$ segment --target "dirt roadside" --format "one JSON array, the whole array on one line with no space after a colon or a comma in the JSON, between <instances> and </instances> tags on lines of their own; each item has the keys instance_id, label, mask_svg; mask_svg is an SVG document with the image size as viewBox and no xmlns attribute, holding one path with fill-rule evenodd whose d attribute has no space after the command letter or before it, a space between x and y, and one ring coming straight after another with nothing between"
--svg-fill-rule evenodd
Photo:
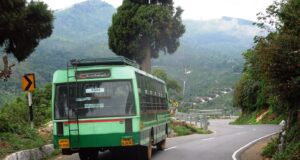
<instances>
[{"instance_id":1,"label":"dirt roadside","mask_svg":"<svg viewBox=\"0 0 300 160\"><path fill-rule=\"evenodd\" d=\"M262 157L261 154L261 153L263 149L271 140L271 139L276 137L279 135L276 135L269 137L262 140L256 143L245 150L241 153L240 159L243 160L270 160L270 159Z\"/></svg>"}]
</instances>

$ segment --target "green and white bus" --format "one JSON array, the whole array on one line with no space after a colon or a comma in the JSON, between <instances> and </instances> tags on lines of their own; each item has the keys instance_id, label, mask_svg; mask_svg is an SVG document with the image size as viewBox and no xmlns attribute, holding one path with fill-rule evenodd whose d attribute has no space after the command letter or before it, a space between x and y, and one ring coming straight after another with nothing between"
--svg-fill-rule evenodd
<instances>
[{"instance_id":1,"label":"green and white bus","mask_svg":"<svg viewBox=\"0 0 300 160\"><path fill-rule=\"evenodd\" d=\"M140 160L151 160L152 146L156 146L158 150L164 150L167 136L169 132L170 115L168 109L168 100L165 82L139 69L135 63L123 57L117 57L115 58L86 59L82 60L71 60L71 65L63 70L58 70L54 73L52 93L53 140L55 148L62 150L62 154L68 155L78 152L81 159L97 159L99 151L103 151L108 150L112 151L121 150L128 148L134 148Z\"/></svg>"}]
</instances>

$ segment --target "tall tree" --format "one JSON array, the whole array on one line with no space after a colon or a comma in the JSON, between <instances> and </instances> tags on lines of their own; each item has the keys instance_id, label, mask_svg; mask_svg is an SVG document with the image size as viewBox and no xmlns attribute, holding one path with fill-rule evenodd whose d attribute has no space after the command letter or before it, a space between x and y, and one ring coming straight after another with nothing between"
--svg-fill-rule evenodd
<instances>
[{"instance_id":1,"label":"tall tree","mask_svg":"<svg viewBox=\"0 0 300 160\"><path fill-rule=\"evenodd\" d=\"M7 54L12 54L19 62L25 60L34 50L38 45L41 40L51 35L53 27L53 12L47 8L49 7L45 3L41 2L36 2L32 1L28 2L25 0L1 0L0 3L0 48L4 53L4 70L0 72L0 78L7 79L11 73L10 69L11 67L5 61Z\"/></svg>"},{"instance_id":2,"label":"tall tree","mask_svg":"<svg viewBox=\"0 0 300 160\"><path fill-rule=\"evenodd\" d=\"M261 18L265 20L270 19L277 19L278 21L274 22L276 27L276 31L270 33L267 37L259 39L255 49L260 60L259 63L259 67L262 77L268 82L271 87L273 93L277 95L282 104L287 108L289 112L288 121L288 128L292 124L296 117L293 115L297 112L295 111L300 108L300 76L300 28L300 0L282 0L282 1L275 3L269 7L267 11L267 15Z\"/></svg>"},{"instance_id":3,"label":"tall tree","mask_svg":"<svg viewBox=\"0 0 300 160\"><path fill-rule=\"evenodd\" d=\"M275 2L266 9L266 14L260 14L258 18L260 20L258 24L261 28L268 29L269 33L267 36L255 38L256 45L245 55L246 61L245 69L242 78L238 84L234 95L235 104L244 109L245 108L251 111L258 109L262 105L268 105L281 113L288 111L288 128L291 126L296 118L296 110L300 108L300 45L300 0L281 0ZM260 97L265 102L260 101ZM254 86L258 83L257 87Z\"/></svg>"},{"instance_id":4,"label":"tall tree","mask_svg":"<svg viewBox=\"0 0 300 160\"><path fill-rule=\"evenodd\" d=\"M184 11L179 7L175 9L173 6L173 0L124 0L122 5L118 8L117 13L112 16L112 24L108 30L109 40L109 48L118 55L122 55L130 59L136 60L140 64L142 69L148 72L151 72L151 58L159 58L159 52L162 51L165 53L173 54L177 49L180 44L179 39L185 31L185 26L182 24L181 15Z\"/></svg>"}]
</instances>

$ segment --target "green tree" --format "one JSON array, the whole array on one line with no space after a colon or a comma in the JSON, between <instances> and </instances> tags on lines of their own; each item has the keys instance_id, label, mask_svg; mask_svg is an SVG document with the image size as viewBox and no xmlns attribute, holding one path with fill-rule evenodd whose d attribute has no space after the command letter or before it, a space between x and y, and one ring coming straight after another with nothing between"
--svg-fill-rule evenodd
<instances>
[{"instance_id":1,"label":"green tree","mask_svg":"<svg viewBox=\"0 0 300 160\"><path fill-rule=\"evenodd\" d=\"M181 16L183 10L179 7L175 9L173 6L173 0L124 0L122 5L118 8L117 13L112 16L112 24L108 30L109 40L109 48L118 55L124 56L130 59L134 59L140 64L142 69L148 72L151 72L151 58L158 58L160 51L171 54L175 52L180 44L179 39L185 31L185 27L182 23Z\"/></svg>"},{"instance_id":2,"label":"green tree","mask_svg":"<svg viewBox=\"0 0 300 160\"><path fill-rule=\"evenodd\" d=\"M244 69L241 78L237 84L236 83L235 88L233 96L233 105L236 107L240 107L242 110L242 114L247 114L252 112L258 109L261 109L269 106L268 101L269 94L267 93L268 85L267 87L259 72L258 63L258 57L256 52L254 49L250 49L243 54L245 59Z\"/></svg>"},{"instance_id":3,"label":"green tree","mask_svg":"<svg viewBox=\"0 0 300 160\"><path fill-rule=\"evenodd\" d=\"M3 51L5 55L8 54L12 54L19 62L25 60L34 50L38 45L41 40L51 35L53 27L53 19L54 19L52 11L48 9L48 7L45 3L41 2L32 1L28 2L25 0L1 0L0 3L0 46ZM3 71L1 72L0 77L8 78L10 74L8 70L11 68L7 67L7 62L3 61L5 66Z\"/></svg>"},{"instance_id":4,"label":"green tree","mask_svg":"<svg viewBox=\"0 0 300 160\"><path fill-rule=\"evenodd\" d=\"M288 109L289 113L288 120L288 129L295 119L296 110L300 108L300 76L300 42L300 0L283 0L278 3L274 3L274 4L270 6L266 16L262 19L266 20L271 19L277 19L280 21L275 22L276 30L272 32L267 36L259 39L257 44L255 48L258 56L260 60L259 63L259 69L261 74L271 88L272 93L274 93L278 98L278 99L283 106Z\"/></svg>"},{"instance_id":5,"label":"green tree","mask_svg":"<svg viewBox=\"0 0 300 160\"><path fill-rule=\"evenodd\" d=\"M237 85L234 98L234 104L242 108L250 108L250 112L265 104L272 107L273 111L275 109L282 114L286 113L288 110L288 129L296 121L296 113L300 106L300 55L300 0L282 0L280 1L275 1L272 5L268 7L265 14L260 14L258 18L259 20L258 26L262 28L268 29L269 33L266 37L255 37L255 45L251 50L251 51L245 54L246 63L242 78ZM253 88L257 83L257 89ZM273 28L269 29L271 25Z\"/></svg>"},{"instance_id":6,"label":"green tree","mask_svg":"<svg viewBox=\"0 0 300 160\"><path fill-rule=\"evenodd\" d=\"M161 69L156 69L152 71L152 74L157 77L165 81L170 97L175 98L180 98L180 96L182 89L181 87L176 80L168 76L165 70Z\"/></svg>"}]
</instances>

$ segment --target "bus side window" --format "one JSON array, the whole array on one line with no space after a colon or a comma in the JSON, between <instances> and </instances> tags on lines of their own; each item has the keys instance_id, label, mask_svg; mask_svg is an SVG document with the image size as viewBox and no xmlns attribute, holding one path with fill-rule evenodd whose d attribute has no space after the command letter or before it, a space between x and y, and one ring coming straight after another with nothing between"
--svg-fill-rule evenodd
<instances>
[{"instance_id":1,"label":"bus side window","mask_svg":"<svg viewBox=\"0 0 300 160\"><path fill-rule=\"evenodd\" d=\"M139 95L140 99L140 109L141 113L144 113L146 110L146 101L145 92L146 86L145 79L143 75L137 74L139 89L140 89Z\"/></svg>"}]
</instances>

